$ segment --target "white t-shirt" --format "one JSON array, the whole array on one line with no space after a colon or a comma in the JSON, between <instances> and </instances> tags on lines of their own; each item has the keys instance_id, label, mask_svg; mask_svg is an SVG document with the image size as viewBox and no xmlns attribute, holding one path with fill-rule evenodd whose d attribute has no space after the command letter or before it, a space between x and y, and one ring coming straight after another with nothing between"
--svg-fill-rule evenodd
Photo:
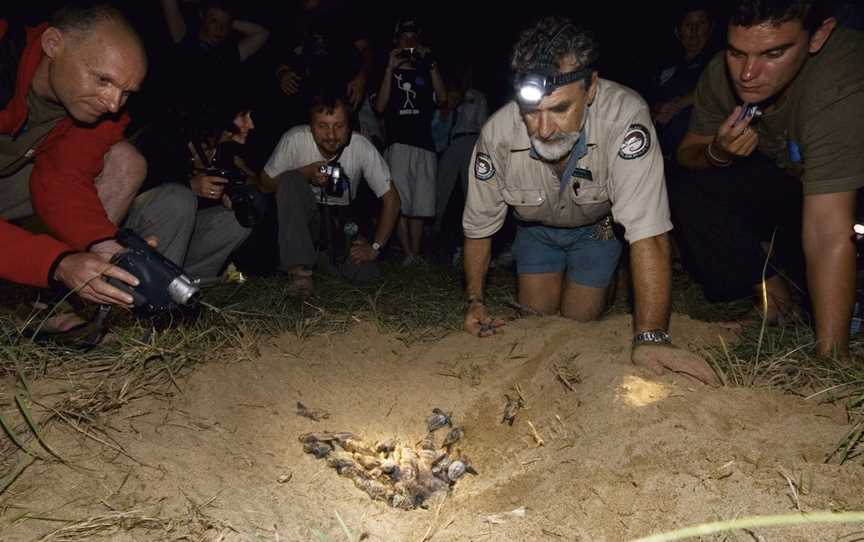
<instances>
[{"instance_id":1,"label":"white t-shirt","mask_svg":"<svg viewBox=\"0 0 864 542\"><path fill-rule=\"evenodd\" d=\"M390 189L391 175L388 165L373 144L364 135L354 132L348 145L337 160L350 180L350 193L352 201L356 196L360 179L365 180L377 197L381 197ZM300 125L292 128L283 135L263 169L267 175L274 179L284 172L298 169L311 163L325 160L315 142L309 125ZM340 198L326 197L325 204L346 206L350 204L347 193ZM310 185L316 199L320 201L321 191L319 187Z\"/></svg>"}]
</instances>

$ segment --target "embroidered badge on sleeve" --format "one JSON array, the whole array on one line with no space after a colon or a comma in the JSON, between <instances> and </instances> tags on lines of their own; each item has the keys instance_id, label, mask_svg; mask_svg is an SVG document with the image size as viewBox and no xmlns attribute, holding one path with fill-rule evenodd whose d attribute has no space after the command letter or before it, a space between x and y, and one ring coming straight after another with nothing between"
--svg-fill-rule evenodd
<instances>
[{"instance_id":1,"label":"embroidered badge on sleeve","mask_svg":"<svg viewBox=\"0 0 864 542\"><path fill-rule=\"evenodd\" d=\"M486 181L490 179L494 176L496 171L489 155L482 153L477 153L474 165L474 173L476 178L481 181Z\"/></svg>"},{"instance_id":2,"label":"embroidered badge on sleeve","mask_svg":"<svg viewBox=\"0 0 864 542\"><path fill-rule=\"evenodd\" d=\"M618 155L623 159L630 160L640 157L646 154L651 146L651 136L649 130L644 126L637 123L630 126L623 139Z\"/></svg>"}]
</instances>

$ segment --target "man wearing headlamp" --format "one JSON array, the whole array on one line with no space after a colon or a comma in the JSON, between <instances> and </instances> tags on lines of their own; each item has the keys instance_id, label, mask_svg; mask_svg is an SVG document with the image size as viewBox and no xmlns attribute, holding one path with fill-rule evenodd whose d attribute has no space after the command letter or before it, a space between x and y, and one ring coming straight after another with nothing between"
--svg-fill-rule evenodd
<instances>
[{"instance_id":1,"label":"man wearing headlamp","mask_svg":"<svg viewBox=\"0 0 864 542\"><path fill-rule=\"evenodd\" d=\"M511 59L517 86L516 99L503 107L486 123L473 153L467 200L463 216L467 304L465 330L477 336L492 335L503 322L490 317L483 300L484 277L489 266L491 238L501 227L510 206L519 224L513 250L517 268L520 303L541 314L559 314L580 322L598 319L606 309L608 291L622 248L612 229L613 220L623 226L631 251L630 256L635 298L633 362L658 371L683 372L709 384L718 382L707 362L685 350L674 348L667 330L670 316L670 254L667 233L672 228L664 182L663 163L647 105L634 91L599 77L594 67L600 54L592 34L562 17L543 17L520 34Z\"/></svg>"}]
</instances>

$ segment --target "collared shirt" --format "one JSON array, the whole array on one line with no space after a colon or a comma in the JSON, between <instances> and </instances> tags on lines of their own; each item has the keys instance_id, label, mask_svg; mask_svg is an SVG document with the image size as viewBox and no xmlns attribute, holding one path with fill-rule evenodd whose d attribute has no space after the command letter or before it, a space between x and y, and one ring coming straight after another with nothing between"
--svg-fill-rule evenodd
<instances>
[{"instance_id":1,"label":"collared shirt","mask_svg":"<svg viewBox=\"0 0 864 542\"><path fill-rule=\"evenodd\" d=\"M633 90L611 81L600 79L594 102L588 107L583 137L588 151L577 162L568 180L570 188L561 189L561 180L551 165L532 156L530 139L516 102L510 102L493 115L484 127L473 153L469 175L469 186L462 224L467 238L481 238L493 235L503 225L508 207L512 207L517 219L557 227L577 227L595 223L611 212L613 219L625 228L625 238L631 243L667 232L672 229L664 176L663 161L647 105Z\"/></svg>"}]
</instances>

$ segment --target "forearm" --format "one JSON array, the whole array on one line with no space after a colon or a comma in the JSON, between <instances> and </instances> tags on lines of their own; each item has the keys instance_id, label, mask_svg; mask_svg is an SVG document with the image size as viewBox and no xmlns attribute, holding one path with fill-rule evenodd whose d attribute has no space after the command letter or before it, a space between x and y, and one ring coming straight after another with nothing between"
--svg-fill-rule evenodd
<instances>
[{"instance_id":1,"label":"forearm","mask_svg":"<svg viewBox=\"0 0 864 542\"><path fill-rule=\"evenodd\" d=\"M392 69L388 66L384 73L376 98L375 109L377 113L382 114L384 113L389 102L391 89Z\"/></svg>"},{"instance_id":2,"label":"forearm","mask_svg":"<svg viewBox=\"0 0 864 542\"><path fill-rule=\"evenodd\" d=\"M708 160L706 151L708 143L697 143L686 146L679 146L677 153L677 160L679 165L686 169L693 170L704 170L714 167Z\"/></svg>"},{"instance_id":3,"label":"forearm","mask_svg":"<svg viewBox=\"0 0 864 542\"><path fill-rule=\"evenodd\" d=\"M178 4L178 0L162 0L162 6L163 12L170 35L174 43L179 43L184 39L187 28Z\"/></svg>"},{"instance_id":4,"label":"forearm","mask_svg":"<svg viewBox=\"0 0 864 542\"><path fill-rule=\"evenodd\" d=\"M444 103L447 96L447 89L445 85L440 71L436 63L431 67L430 72L434 91L439 100L439 103Z\"/></svg>"},{"instance_id":5,"label":"forearm","mask_svg":"<svg viewBox=\"0 0 864 542\"><path fill-rule=\"evenodd\" d=\"M668 329L671 307L671 261L668 235L664 234L640 240L630 246L630 265L634 291L634 331L638 333L649 330Z\"/></svg>"},{"instance_id":6,"label":"forearm","mask_svg":"<svg viewBox=\"0 0 864 542\"><path fill-rule=\"evenodd\" d=\"M464 243L464 266L466 286L466 296L469 298L483 298L485 276L488 270L491 253L491 237L476 239L465 238Z\"/></svg>"},{"instance_id":7,"label":"forearm","mask_svg":"<svg viewBox=\"0 0 864 542\"><path fill-rule=\"evenodd\" d=\"M238 44L238 49L240 54L241 60L245 60L259 50L266 42L269 38L270 33L266 28L258 24L249 21L239 20L235 20L231 23L233 29L244 36Z\"/></svg>"},{"instance_id":8,"label":"forearm","mask_svg":"<svg viewBox=\"0 0 864 542\"><path fill-rule=\"evenodd\" d=\"M368 40L362 39L354 44L360 55L360 67L357 76L361 76L364 80L368 80L368 77L371 72L374 61L374 55Z\"/></svg>"},{"instance_id":9,"label":"forearm","mask_svg":"<svg viewBox=\"0 0 864 542\"><path fill-rule=\"evenodd\" d=\"M805 197L803 243L807 266L808 285L810 290L815 316L816 333L818 344L817 348L820 354L829 355L836 353L842 356L848 355L849 326L855 294L856 266L855 246L850 237L854 220L855 192Z\"/></svg>"},{"instance_id":10,"label":"forearm","mask_svg":"<svg viewBox=\"0 0 864 542\"><path fill-rule=\"evenodd\" d=\"M849 329L855 294L855 254L854 245L847 239L843 239L841 243L822 244L807 252L808 287L810 288L815 316L816 332L819 353L829 355L836 353L842 356L848 355Z\"/></svg>"},{"instance_id":11,"label":"forearm","mask_svg":"<svg viewBox=\"0 0 864 542\"><path fill-rule=\"evenodd\" d=\"M373 241L376 241L382 245L385 245L389 239L397 222L400 211L401 201L394 184L391 183L391 188L382 198L382 203L378 222Z\"/></svg>"}]
</instances>

